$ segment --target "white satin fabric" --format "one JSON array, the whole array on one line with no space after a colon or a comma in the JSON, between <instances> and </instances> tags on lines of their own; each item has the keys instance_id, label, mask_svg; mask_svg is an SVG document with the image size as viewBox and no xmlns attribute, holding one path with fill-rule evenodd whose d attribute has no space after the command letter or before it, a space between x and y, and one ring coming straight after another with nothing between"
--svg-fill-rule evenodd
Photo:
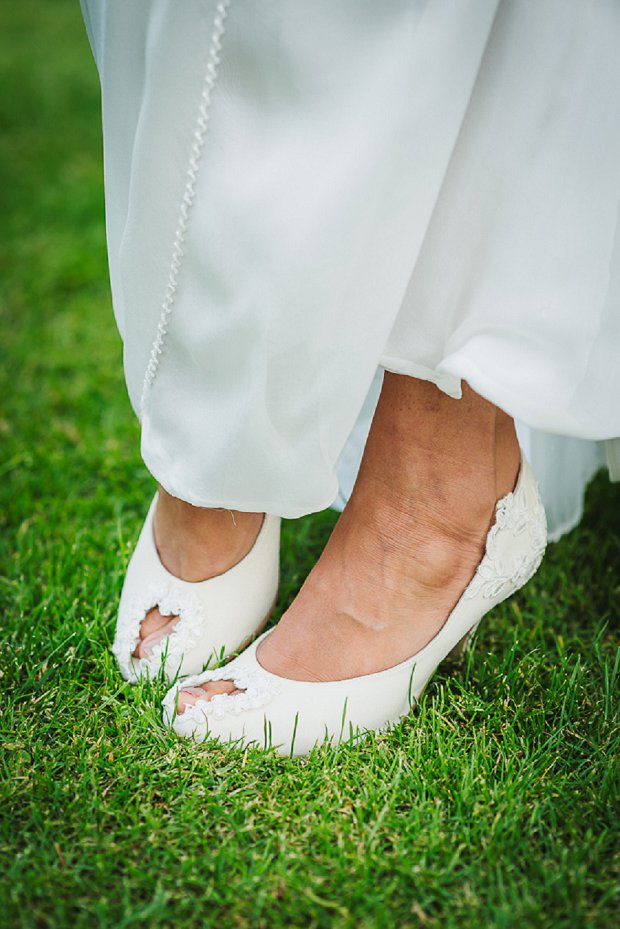
<instances>
[{"instance_id":1,"label":"white satin fabric","mask_svg":"<svg viewBox=\"0 0 620 929\"><path fill-rule=\"evenodd\" d=\"M604 441L620 435L620 4L615 0L312 0L183 0L83 0L84 15L102 83L107 227L114 308L124 344L128 393L142 424L142 454L149 469L168 491L196 505L232 507L294 517L347 501L384 369L431 380L452 396L459 397L461 379L519 420L520 436L540 481L553 537L578 521L584 484L604 460Z\"/></svg>"}]
</instances>

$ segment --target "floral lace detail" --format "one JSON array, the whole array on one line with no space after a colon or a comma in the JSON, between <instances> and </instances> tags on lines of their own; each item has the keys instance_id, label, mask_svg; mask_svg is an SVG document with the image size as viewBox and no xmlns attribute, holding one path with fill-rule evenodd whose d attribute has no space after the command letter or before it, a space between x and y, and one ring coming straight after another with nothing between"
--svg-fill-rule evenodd
<instances>
[{"instance_id":1,"label":"floral lace detail","mask_svg":"<svg viewBox=\"0 0 620 929\"><path fill-rule=\"evenodd\" d=\"M495 521L488 534L485 554L472 580L463 594L463 599L471 599L479 595L488 599L503 599L525 584L540 566L547 545L547 529L545 511L538 492L538 486L532 477L530 489L524 486L520 479L518 487L497 502ZM505 548L507 532L513 540L521 536L527 536L526 545L514 546L516 552L508 559L499 548ZM498 537L501 531L501 543Z\"/></svg>"},{"instance_id":2,"label":"floral lace detail","mask_svg":"<svg viewBox=\"0 0 620 929\"><path fill-rule=\"evenodd\" d=\"M209 681L229 681L242 692L237 694L215 694L209 699L199 699L195 704L187 706L179 718L183 720L184 725L188 723L205 724L205 717L211 717L219 721L227 715L238 716L245 711L261 708L269 703L272 697L279 695L280 688L277 682L258 668L252 668L241 664L236 667L224 667L186 678L168 692L163 701L164 711L170 724L174 718L179 690L203 684Z\"/></svg>"},{"instance_id":3,"label":"floral lace detail","mask_svg":"<svg viewBox=\"0 0 620 929\"><path fill-rule=\"evenodd\" d=\"M192 648L200 641L204 628L206 618L199 600L185 593L181 595L169 584L150 587L143 597L136 598L131 604L123 621L118 622L115 640L111 649L130 681L134 683L145 673L156 674L164 662L176 669L181 663L184 653ZM133 653L140 640L140 626L149 611L157 606L162 616L178 616L179 620L171 634L165 637L156 644L147 658L134 658Z\"/></svg>"}]
</instances>

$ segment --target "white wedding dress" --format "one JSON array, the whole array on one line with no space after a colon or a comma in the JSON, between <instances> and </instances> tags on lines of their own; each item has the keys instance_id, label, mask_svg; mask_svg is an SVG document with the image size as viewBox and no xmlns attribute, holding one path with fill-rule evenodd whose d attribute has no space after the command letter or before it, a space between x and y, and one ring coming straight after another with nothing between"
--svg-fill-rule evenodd
<instances>
[{"instance_id":1,"label":"white wedding dress","mask_svg":"<svg viewBox=\"0 0 620 929\"><path fill-rule=\"evenodd\" d=\"M102 84L107 229L114 308L123 341L128 394L142 424L142 453L149 470L169 492L196 505L229 507L293 517L347 502L385 369L427 379L457 398L462 380L517 419L521 439L541 486L553 538L578 522L584 485L604 462L620 478L620 62L620 2L614 0L317 0L82 0L84 15Z\"/></svg>"}]
</instances>

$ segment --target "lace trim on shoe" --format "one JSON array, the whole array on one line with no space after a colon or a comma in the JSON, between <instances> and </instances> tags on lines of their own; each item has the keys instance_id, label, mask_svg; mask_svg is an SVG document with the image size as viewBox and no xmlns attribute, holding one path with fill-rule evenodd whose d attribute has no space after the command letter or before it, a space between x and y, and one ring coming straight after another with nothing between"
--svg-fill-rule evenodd
<instances>
[{"instance_id":1,"label":"lace trim on shoe","mask_svg":"<svg viewBox=\"0 0 620 929\"><path fill-rule=\"evenodd\" d=\"M185 722L204 723L205 716L220 720L227 715L238 716L245 711L261 708L269 703L273 697L280 694L279 684L256 668L240 665L232 671L225 667L186 678L180 684L169 691L163 702L169 720L174 718L179 691L211 681L229 681L242 692L237 694L215 694L209 699L199 699L195 704L186 706L181 717Z\"/></svg>"},{"instance_id":2,"label":"lace trim on shoe","mask_svg":"<svg viewBox=\"0 0 620 929\"><path fill-rule=\"evenodd\" d=\"M534 483L534 488L528 495L528 489L522 486L499 500L496 505L496 519L487 536L485 554L472 580L463 594L463 599L471 599L479 594L488 599L496 598L503 593L507 596L527 582L540 566L547 544L547 528L545 511L537 490L538 485ZM525 533L529 534L530 546L526 553L513 559L511 564L505 564L498 549L497 536L501 530L503 538L508 530L515 537Z\"/></svg>"},{"instance_id":3,"label":"lace trim on shoe","mask_svg":"<svg viewBox=\"0 0 620 929\"><path fill-rule=\"evenodd\" d=\"M127 617L123 623L119 623L114 643L111 650L128 677L134 682L146 672L156 675L164 661L174 667L180 666L184 653L198 644L201 639L204 630L206 619L201 603L197 598L185 593L181 597L171 584L149 587L143 596L135 598L129 607ZM150 655L145 658L134 658L133 654L140 640L140 626L149 611L157 607L162 616L178 616L179 620L171 633L165 636L154 646Z\"/></svg>"}]
</instances>

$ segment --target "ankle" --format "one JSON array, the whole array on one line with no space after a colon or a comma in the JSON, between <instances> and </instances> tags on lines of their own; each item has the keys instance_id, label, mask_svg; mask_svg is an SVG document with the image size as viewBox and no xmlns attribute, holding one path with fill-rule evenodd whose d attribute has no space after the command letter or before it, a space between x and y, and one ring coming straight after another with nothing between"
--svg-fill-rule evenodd
<instances>
[{"instance_id":1,"label":"ankle","mask_svg":"<svg viewBox=\"0 0 620 929\"><path fill-rule=\"evenodd\" d=\"M154 522L155 543L162 565L177 577L190 582L198 582L225 572L239 562L248 552L254 543L262 525L264 514L229 510L222 508L207 508L195 507L168 494L160 488Z\"/></svg>"},{"instance_id":2,"label":"ankle","mask_svg":"<svg viewBox=\"0 0 620 929\"><path fill-rule=\"evenodd\" d=\"M374 500L365 507L359 497L350 500L332 536L330 544L304 586L303 602L322 603L327 609L347 617L350 624L376 631L410 627L413 615L419 623L424 615L445 617L447 608L469 581L483 554L491 509L476 526L461 527L438 519L434 513L424 514L419 509L414 513L399 507L377 506Z\"/></svg>"},{"instance_id":3,"label":"ankle","mask_svg":"<svg viewBox=\"0 0 620 929\"><path fill-rule=\"evenodd\" d=\"M521 459L521 452L513 419L498 408L496 415L495 436L496 493L499 500L514 489L519 474Z\"/></svg>"},{"instance_id":4,"label":"ankle","mask_svg":"<svg viewBox=\"0 0 620 929\"><path fill-rule=\"evenodd\" d=\"M416 475L415 481L404 487L387 486L382 482L371 479L356 486L347 506L355 513L358 526L370 521L383 546L388 548L408 546L413 537L416 546L438 542L452 543L460 547L478 549L492 522L497 499L495 470L492 466L485 468L442 475L435 468Z\"/></svg>"}]
</instances>

